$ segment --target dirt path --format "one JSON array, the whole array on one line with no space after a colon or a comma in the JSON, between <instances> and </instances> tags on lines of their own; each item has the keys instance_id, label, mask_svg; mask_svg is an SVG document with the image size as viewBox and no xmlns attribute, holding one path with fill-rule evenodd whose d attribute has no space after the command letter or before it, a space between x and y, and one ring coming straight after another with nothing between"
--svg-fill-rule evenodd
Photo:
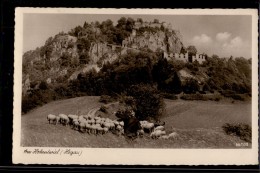
<instances>
[{"instance_id":1,"label":"dirt path","mask_svg":"<svg viewBox=\"0 0 260 173\"><path fill-rule=\"evenodd\" d=\"M94 118L96 113L100 108L101 107L98 107L91 109L88 113L87 115L93 118L93 116ZM107 107L113 104L119 103L117 102L113 102L111 103L103 105Z\"/></svg>"}]
</instances>

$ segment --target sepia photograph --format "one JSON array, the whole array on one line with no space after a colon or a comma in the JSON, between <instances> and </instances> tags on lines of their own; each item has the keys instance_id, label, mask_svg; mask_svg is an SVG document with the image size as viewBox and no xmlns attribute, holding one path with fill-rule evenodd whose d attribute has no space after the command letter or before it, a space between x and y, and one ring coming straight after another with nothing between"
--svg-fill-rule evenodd
<instances>
[{"instance_id":1,"label":"sepia photograph","mask_svg":"<svg viewBox=\"0 0 260 173\"><path fill-rule=\"evenodd\" d=\"M93 9L17 8L16 12L15 41L15 61L13 157L15 163L81 164L232 164L256 164L258 143L258 90L257 11L236 9L230 10L156 9Z\"/></svg>"}]
</instances>

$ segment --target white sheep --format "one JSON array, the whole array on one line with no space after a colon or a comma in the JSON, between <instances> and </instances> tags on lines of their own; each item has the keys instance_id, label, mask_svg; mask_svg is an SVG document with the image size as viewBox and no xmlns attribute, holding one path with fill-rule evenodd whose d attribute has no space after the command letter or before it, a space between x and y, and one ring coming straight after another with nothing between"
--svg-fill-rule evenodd
<instances>
[{"instance_id":1,"label":"white sheep","mask_svg":"<svg viewBox=\"0 0 260 173\"><path fill-rule=\"evenodd\" d=\"M158 138L160 139L164 139L165 140L169 139L169 136L167 135L163 135Z\"/></svg>"},{"instance_id":2,"label":"white sheep","mask_svg":"<svg viewBox=\"0 0 260 173\"><path fill-rule=\"evenodd\" d=\"M166 132L165 131L157 130L153 132L150 134L150 136L151 138L156 139L163 135L166 135Z\"/></svg>"},{"instance_id":3,"label":"white sheep","mask_svg":"<svg viewBox=\"0 0 260 173\"><path fill-rule=\"evenodd\" d=\"M51 123L56 124L57 121L56 116L57 115L49 114L47 116L47 120L49 121L49 125Z\"/></svg>"},{"instance_id":4,"label":"white sheep","mask_svg":"<svg viewBox=\"0 0 260 173\"><path fill-rule=\"evenodd\" d=\"M96 125L92 125L91 128L91 130L92 134L96 134L97 130L97 126Z\"/></svg>"},{"instance_id":5,"label":"white sheep","mask_svg":"<svg viewBox=\"0 0 260 173\"><path fill-rule=\"evenodd\" d=\"M113 130L115 129L115 124L112 122L110 122L110 129Z\"/></svg>"},{"instance_id":6,"label":"white sheep","mask_svg":"<svg viewBox=\"0 0 260 173\"><path fill-rule=\"evenodd\" d=\"M76 130L78 130L80 125L79 121L76 119L74 119L72 123L73 128L72 126L72 128Z\"/></svg>"},{"instance_id":7,"label":"white sheep","mask_svg":"<svg viewBox=\"0 0 260 173\"><path fill-rule=\"evenodd\" d=\"M87 123L85 125L86 132L90 134L91 132L91 125Z\"/></svg>"},{"instance_id":8,"label":"white sheep","mask_svg":"<svg viewBox=\"0 0 260 173\"><path fill-rule=\"evenodd\" d=\"M123 127L124 126L124 122L122 121L118 123Z\"/></svg>"},{"instance_id":9,"label":"white sheep","mask_svg":"<svg viewBox=\"0 0 260 173\"><path fill-rule=\"evenodd\" d=\"M168 135L169 139L173 139L177 137L179 135L175 132L173 132Z\"/></svg>"},{"instance_id":10,"label":"white sheep","mask_svg":"<svg viewBox=\"0 0 260 173\"><path fill-rule=\"evenodd\" d=\"M79 130L84 133L85 131L86 133L86 123L83 121L79 121Z\"/></svg>"},{"instance_id":11,"label":"white sheep","mask_svg":"<svg viewBox=\"0 0 260 173\"><path fill-rule=\"evenodd\" d=\"M163 131L165 129L164 126L158 126L154 128L154 131L159 130Z\"/></svg>"},{"instance_id":12,"label":"white sheep","mask_svg":"<svg viewBox=\"0 0 260 173\"><path fill-rule=\"evenodd\" d=\"M137 135L142 137L144 134L144 130L142 129L137 131Z\"/></svg>"},{"instance_id":13,"label":"white sheep","mask_svg":"<svg viewBox=\"0 0 260 173\"><path fill-rule=\"evenodd\" d=\"M69 114L68 116L69 120L69 124L72 125L73 125L73 121L74 119L78 119L78 115Z\"/></svg>"},{"instance_id":14,"label":"white sheep","mask_svg":"<svg viewBox=\"0 0 260 173\"><path fill-rule=\"evenodd\" d=\"M141 124L141 127L145 130L143 131L147 130L149 133L153 131L154 127L154 123L148 123L144 124Z\"/></svg>"},{"instance_id":15,"label":"white sheep","mask_svg":"<svg viewBox=\"0 0 260 173\"><path fill-rule=\"evenodd\" d=\"M119 122L115 120L113 122L116 126L119 125Z\"/></svg>"},{"instance_id":16,"label":"white sheep","mask_svg":"<svg viewBox=\"0 0 260 173\"><path fill-rule=\"evenodd\" d=\"M103 125L105 127L109 129L110 129L110 123L108 122L104 122Z\"/></svg>"},{"instance_id":17,"label":"white sheep","mask_svg":"<svg viewBox=\"0 0 260 173\"><path fill-rule=\"evenodd\" d=\"M60 117L58 116L56 116L56 123L62 123L60 121Z\"/></svg>"},{"instance_id":18,"label":"white sheep","mask_svg":"<svg viewBox=\"0 0 260 173\"><path fill-rule=\"evenodd\" d=\"M63 114L59 114L60 120L60 122L64 125L68 125L69 123L69 119L67 115Z\"/></svg>"},{"instance_id":19,"label":"white sheep","mask_svg":"<svg viewBox=\"0 0 260 173\"><path fill-rule=\"evenodd\" d=\"M104 127L103 130L103 134L105 134L110 130L106 127Z\"/></svg>"}]
</instances>

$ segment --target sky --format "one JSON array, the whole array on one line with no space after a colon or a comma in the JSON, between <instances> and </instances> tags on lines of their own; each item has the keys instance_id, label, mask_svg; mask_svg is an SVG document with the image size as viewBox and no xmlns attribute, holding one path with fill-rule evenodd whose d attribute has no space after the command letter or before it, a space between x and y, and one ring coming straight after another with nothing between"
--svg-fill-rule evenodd
<instances>
[{"instance_id":1,"label":"sky","mask_svg":"<svg viewBox=\"0 0 260 173\"><path fill-rule=\"evenodd\" d=\"M50 37L55 35L62 31L67 32L79 25L83 26L85 21L89 23L93 21L97 21L101 22L108 19L112 20L115 25L120 17L131 17L134 19L141 18L145 21L150 22L157 18L161 22L171 23L174 29L179 30L183 37L183 42L185 46L194 45L197 49L199 53L205 53L210 56L214 54L218 55L220 57L240 57L251 58L252 42L252 21L251 16L247 15L127 15L95 14L35 14L29 13L31 14L24 14L23 41L23 51L25 52L44 45L45 41Z\"/></svg>"}]
</instances>

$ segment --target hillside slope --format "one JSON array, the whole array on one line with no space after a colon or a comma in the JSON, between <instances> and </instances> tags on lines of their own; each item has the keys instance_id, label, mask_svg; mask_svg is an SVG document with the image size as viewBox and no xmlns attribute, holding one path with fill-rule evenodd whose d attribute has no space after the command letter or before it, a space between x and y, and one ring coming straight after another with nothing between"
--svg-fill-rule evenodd
<instances>
[{"instance_id":1,"label":"hillside slope","mask_svg":"<svg viewBox=\"0 0 260 173\"><path fill-rule=\"evenodd\" d=\"M220 127L225 123L236 123L241 122L251 124L251 119L250 104L241 102L234 104L223 102L203 102L175 101L165 100L166 105L166 115L161 120L166 122L165 128L167 133L177 132L178 136L174 139L170 140L154 140L146 135L142 138L138 138L135 140L129 140L123 136L118 136L110 132L108 134L100 135L91 135L71 129L69 126L55 125L48 124L46 117L49 113L56 114L63 113L67 114L80 112L82 114L87 114L87 112L94 108L100 107L99 97L88 96L52 102L34 110L22 116L21 132L22 132L21 146L46 147L77 147L114 148L196 148L234 148L237 143L245 142L236 137L226 135Z\"/></svg>"}]
</instances>

